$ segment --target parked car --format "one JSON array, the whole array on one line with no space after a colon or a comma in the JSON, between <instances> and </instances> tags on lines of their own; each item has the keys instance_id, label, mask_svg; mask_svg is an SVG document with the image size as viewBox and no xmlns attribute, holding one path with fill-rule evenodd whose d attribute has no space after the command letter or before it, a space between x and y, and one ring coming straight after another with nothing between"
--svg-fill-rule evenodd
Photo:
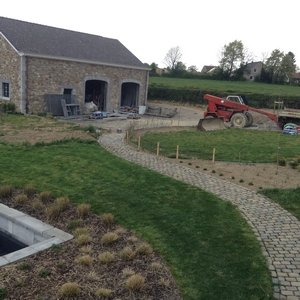
<instances>
[{"instance_id":1,"label":"parked car","mask_svg":"<svg viewBox=\"0 0 300 300\"><path fill-rule=\"evenodd\" d=\"M295 135L300 134L300 125L299 125L292 123L288 123L284 125L283 130L283 134Z\"/></svg>"}]
</instances>

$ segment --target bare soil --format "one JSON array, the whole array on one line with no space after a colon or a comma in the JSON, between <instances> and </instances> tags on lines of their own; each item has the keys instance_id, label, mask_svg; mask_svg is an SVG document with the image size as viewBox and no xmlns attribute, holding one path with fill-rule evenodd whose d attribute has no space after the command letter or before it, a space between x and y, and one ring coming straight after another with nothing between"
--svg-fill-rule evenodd
<instances>
[{"instance_id":1,"label":"bare soil","mask_svg":"<svg viewBox=\"0 0 300 300\"><path fill-rule=\"evenodd\" d=\"M107 223L100 217L90 212L85 218L79 218L75 207L70 204L57 218L50 220L46 210L53 202L53 198L43 202L42 207L34 208L33 204L40 198L36 193L25 202L21 204L16 201L16 196L23 191L14 191L13 196L0 198L0 202L24 212L43 221L72 234L78 228L87 228L92 240L84 246L77 243L76 238L63 244L55 246L17 262L1 267L0 278L0 296L6 291L8 299L14 300L18 299L29 300L41 299L45 300L66 299L104 299L97 295L97 289L102 288L111 289L111 296L105 299L181 299L180 295L173 278L165 264L155 251L145 253L137 251L142 242L134 233L127 230L114 223ZM75 297L64 297L60 292L61 285L69 282L77 283L80 287L80 292ZM145 280L144 285L139 289L129 290L126 285L128 278L134 274L140 274ZM101 237L108 232L116 232L120 239L110 244L101 244ZM111 263L100 263L98 255L106 251L114 254L115 258ZM130 247L133 252L133 256L127 259L119 255L120 251L126 247ZM79 264L78 259L85 255L90 255L92 262L88 265Z\"/></svg>"}]
</instances>

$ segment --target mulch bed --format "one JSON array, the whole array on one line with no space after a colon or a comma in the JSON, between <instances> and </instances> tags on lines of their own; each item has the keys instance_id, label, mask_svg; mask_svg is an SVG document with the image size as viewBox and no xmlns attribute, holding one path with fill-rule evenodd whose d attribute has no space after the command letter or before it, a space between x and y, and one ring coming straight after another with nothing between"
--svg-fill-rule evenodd
<instances>
[{"instance_id":1,"label":"mulch bed","mask_svg":"<svg viewBox=\"0 0 300 300\"><path fill-rule=\"evenodd\" d=\"M70 299L170 299L174 300L181 299L178 289L170 272L158 254L154 252L146 254L135 253L142 241L131 232L113 223L105 223L101 217L89 212L86 218L79 218L76 207L70 204L55 220L49 220L47 209L55 199L51 198L43 202L44 208L32 205L32 203L39 201L39 195L35 194L29 197L28 201L19 205L16 200L16 196L23 192L15 189L10 197L1 197L0 202L11 207L19 210L69 233L73 234L76 227L87 227L92 240L88 245L90 249L89 254L93 260L92 264L87 266L78 263L77 258L83 255L83 248L77 244L75 239L60 245L54 246L46 250L11 264L1 267L0 278L0 299L21 299L25 300L41 299L45 300L66 299L59 291L62 285L68 282L76 282L80 287L80 293ZM146 282L141 289L129 290L126 285L127 278L133 273L142 275ZM115 232L120 236L118 240L108 245L101 243L101 237L108 232ZM106 264L99 261L98 255L106 250L115 254L115 261ZM127 246L134 250L134 257L130 259L121 258L118 253ZM101 297L95 295L98 288L112 289L111 297ZM1 291L6 297L1 296Z\"/></svg>"}]
</instances>

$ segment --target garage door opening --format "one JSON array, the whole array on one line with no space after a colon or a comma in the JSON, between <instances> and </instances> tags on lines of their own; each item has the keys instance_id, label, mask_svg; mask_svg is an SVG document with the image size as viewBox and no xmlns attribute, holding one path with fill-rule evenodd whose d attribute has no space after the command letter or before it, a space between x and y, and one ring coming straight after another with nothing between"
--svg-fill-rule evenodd
<instances>
[{"instance_id":1,"label":"garage door opening","mask_svg":"<svg viewBox=\"0 0 300 300\"><path fill-rule=\"evenodd\" d=\"M87 80L85 84L85 101L86 103L93 102L98 108L98 110L102 111L106 111L107 107L106 105L107 91L107 82L100 80Z\"/></svg>"},{"instance_id":2,"label":"garage door opening","mask_svg":"<svg viewBox=\"0 0 300 300\"><path fill-rule=\"evenodd\" d=\"M127 82L129 83L124 83L122 84L121 95L121 107L123 106L134 107L138 106L139 88L139 84L135 83Z\"/></svg>"}]
</instances>

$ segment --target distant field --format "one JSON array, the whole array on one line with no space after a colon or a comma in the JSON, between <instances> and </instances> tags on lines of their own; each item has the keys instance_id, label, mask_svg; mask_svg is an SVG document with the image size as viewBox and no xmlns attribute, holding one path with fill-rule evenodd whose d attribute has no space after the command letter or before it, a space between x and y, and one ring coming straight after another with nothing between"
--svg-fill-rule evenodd
<instances>
[{"instance_id":1,"label":"distant field","mask_svg":"<svg viewBox=\"0 0 300 300\"><path fill-rule=\"evenodd\" d=\"M210 91L218 91L222 93L232 93L245 94L249 93L256 94L262 94L272 96L287 96L300 97L300 86L277 85L273 84L268 84L252 82L237 82L225 81L211 80L189 79L172 78L160 77L150 77L150 86L160 86L172 88L179 88L196 89Z\"/></svg>"}]
</instances>

